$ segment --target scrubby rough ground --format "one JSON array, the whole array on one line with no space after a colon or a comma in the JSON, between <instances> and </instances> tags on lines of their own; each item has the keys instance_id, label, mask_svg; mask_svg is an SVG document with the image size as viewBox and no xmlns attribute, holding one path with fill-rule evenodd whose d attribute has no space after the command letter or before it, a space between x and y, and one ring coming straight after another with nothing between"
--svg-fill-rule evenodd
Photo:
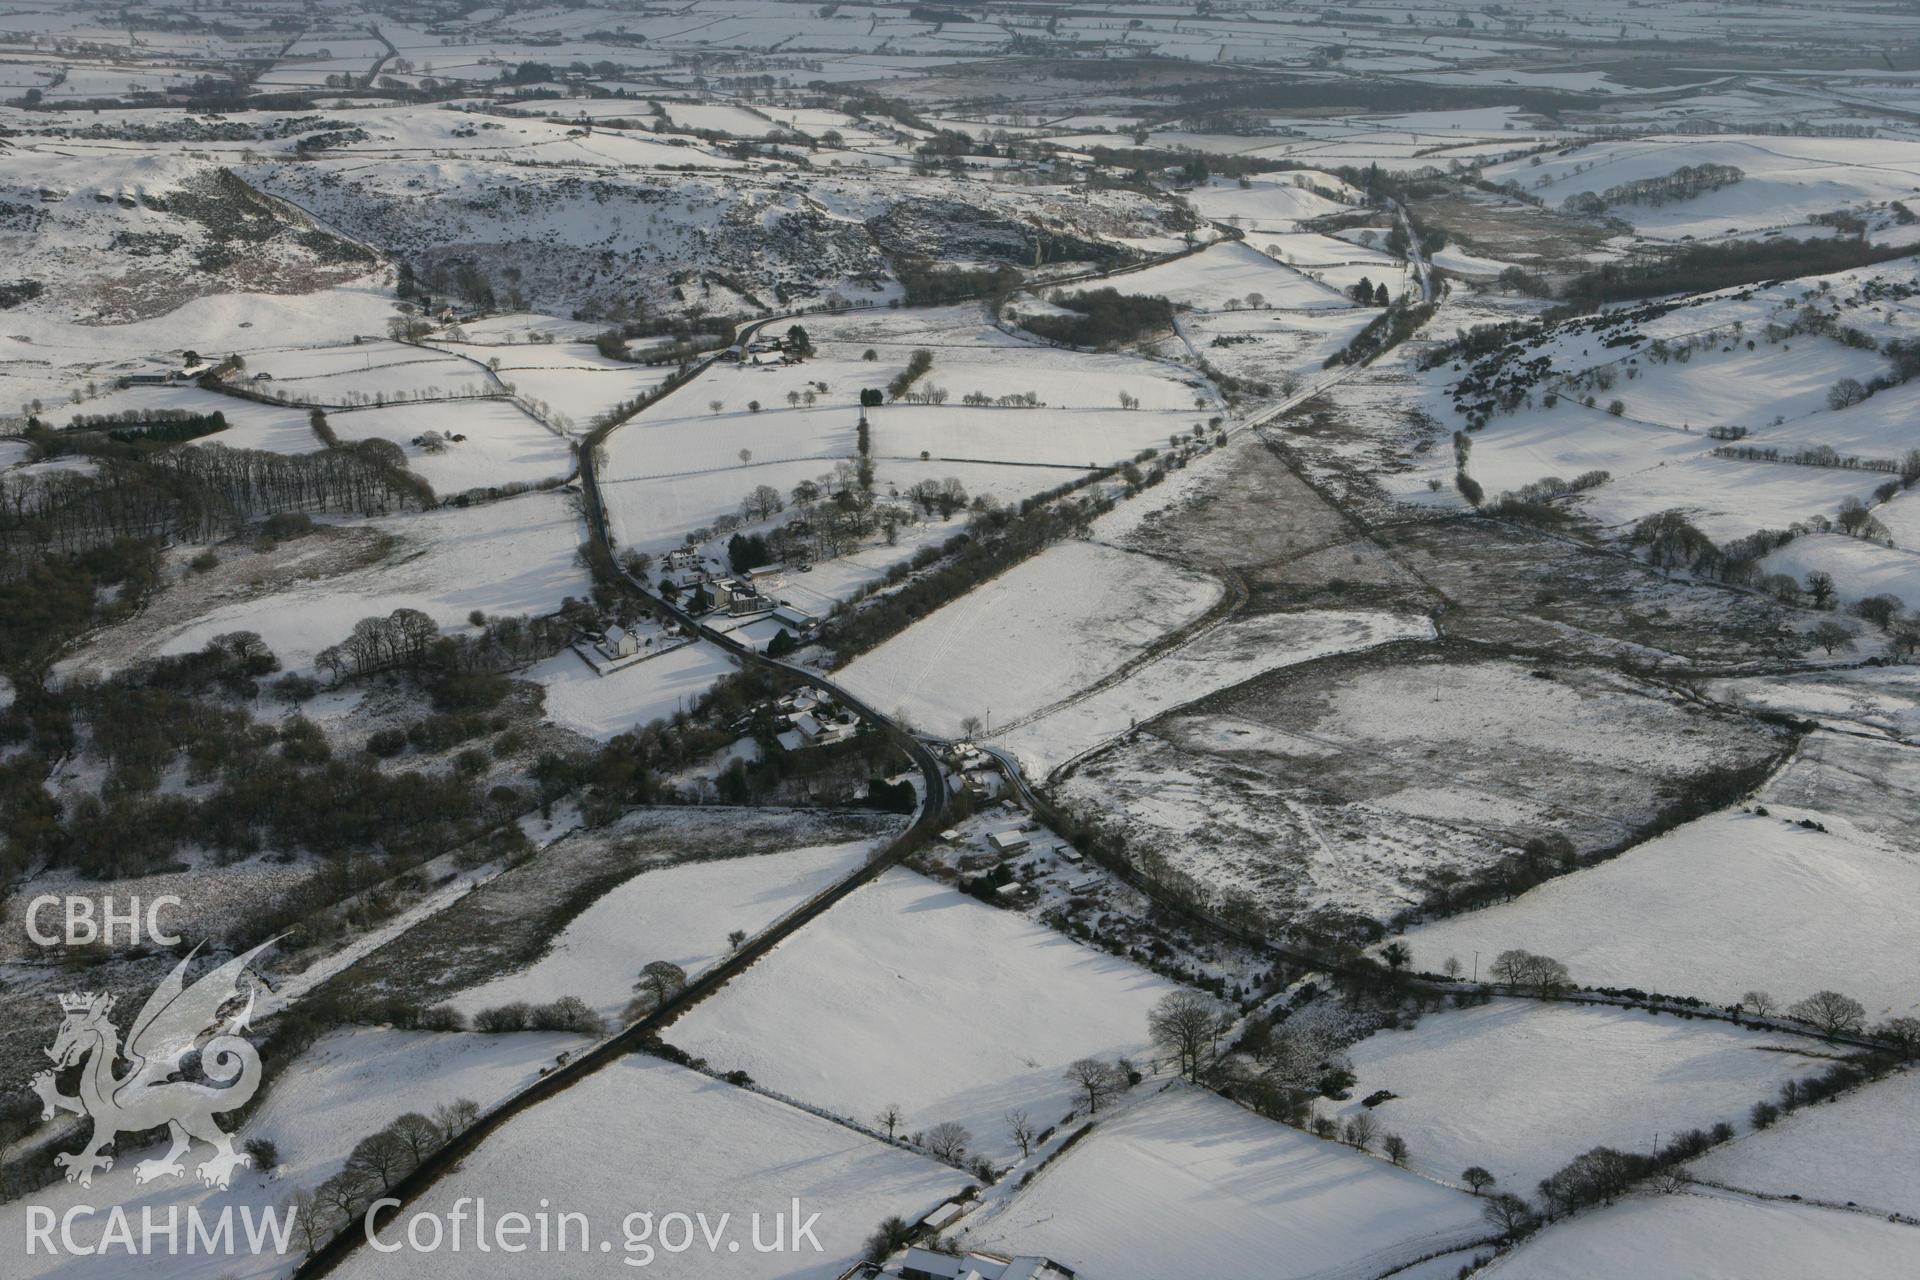
<instances>
[{"instance_id":1,"label":"scrubby rough ground","mask_svg":"<svg viewBox=\"0 0 1920 1280\"><path fill-rule=\"evenodd\" d=\"M1624 841L1694 780L1714 770L1762 763L1779 747L1774 730L1690 704L1655 686L1600 668L1542 667L1437 650L1412 663L1381 655L1337 658L1264 676L1148 724L1121 745L1082 761L1058 789L1067 805L1093 812L1216 902L1236 898L1287 920L1323 909L1380 918L1421 902L1427 891L1486 867L1531 840L1563 839L1583 853Z\"/></svg>"}]
</instances>

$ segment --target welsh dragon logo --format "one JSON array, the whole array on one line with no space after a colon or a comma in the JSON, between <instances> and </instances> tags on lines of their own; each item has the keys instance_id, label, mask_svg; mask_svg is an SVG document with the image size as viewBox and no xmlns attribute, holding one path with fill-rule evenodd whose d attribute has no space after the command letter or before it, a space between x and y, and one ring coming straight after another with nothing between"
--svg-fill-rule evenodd
<instances>
[{"instance_id":1,"label":"welsh dragon logo","mask_svg":"<svg viewBox=\"0 0 1920 1280\"><path fill-rule=\"evenodd\" d=\"M188 986L184 978L197 946L150 995L131 1025L124 1050L111 1018L114 996L96 993L68 993L59 998L66 1017L48 1054L55 1067L35 1075L31 1086L43 1101L43 1120L62 1110L93 1118L92 1136L79 1152L55 1155L68 1181L90 1187L94 1172L112 1169L113 1157L105 1153L118 1134L168 1127L171 1145L163 1157L141 1161L136 1168L136 1183L184 1173L181 1160L195 1140L211 1145L215 1152L198 1167L199 1178L210 1186L227 1187L234 1167L251 1164L251 1157L234 1150L232 1138L213 1118L246 1105L260 1085L261 1063L255 1047L240 1036L253 1010L255 991L251 983L243 990L238 979L269 941L230 960ZM55 1082L55 1072L82 1063L77 1097L61 1094ZM214 1083L172 1078L187 1068L186 1058L197 1051L199 1074ZM220 1009L244 994L247 1004L220 1028ZM114 1074L121 1058L128 1064L124 1074Z\"/></svg>"}]
</instances>

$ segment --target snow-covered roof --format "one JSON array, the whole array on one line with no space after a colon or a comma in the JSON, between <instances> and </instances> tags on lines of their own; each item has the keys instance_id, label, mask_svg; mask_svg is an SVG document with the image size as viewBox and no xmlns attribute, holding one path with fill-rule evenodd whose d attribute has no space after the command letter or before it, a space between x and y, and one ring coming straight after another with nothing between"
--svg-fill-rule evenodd
<instances>
[{"instance_id":1,"label":"snow-covered roof","mask_svg":"<svg viewBox=\"0 0 1920 1280\"><path fill-rule=\"evenodd\" d=\"M976 1252L955 1255L911 1245L901 1265L902 1273L935 1277L942 1280L1044 1280L1048 1277L1064 1277L1072 1274L1045 1257L1026 1255L1012 1257Z\"/></svg>"}]
</instances>

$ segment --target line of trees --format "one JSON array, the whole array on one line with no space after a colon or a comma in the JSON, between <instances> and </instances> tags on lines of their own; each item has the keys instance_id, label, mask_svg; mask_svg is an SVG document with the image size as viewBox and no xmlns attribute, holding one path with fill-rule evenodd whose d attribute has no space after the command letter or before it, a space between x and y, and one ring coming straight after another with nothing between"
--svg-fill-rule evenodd
<instances>
[{"instance_id":1,"label":"line of trees","mask_svg":"<svg viewBox=\"0 0 1920 1280\"><path fill-rule=\"evenodd\" d=\"M1604 214L1609 206L1625 204L1646 204L1656 206L1688 199L1733 185L1745 179L1744 171L1735 166L1710 163L1684 165L1665 175L1634 180L1607 188L1600 194L1584 191L1568 196L1562 206L1572 212L1597 215Z\"/></svg>"},{"instance_id":2,"label":"line of trees","mask_svg":"<svg viewBox=\"0 0 1920 1280\"><path fill-rule=\"evenodd\" d=\"M200 413L175 409L146 409L104 414L78 414L70 418L66 431L56 431L37 418L30 418L23 433L41 458L73 454L119 452L106 449L106 442L123 445L145 444L160 445L184 442L228 429L229 423L222 412Z\"/></svg>"},{"instance_id":3,"label":"line of trees","mask_svg":"<svg viewBox=\"0 0 1920 1280\"><path fill-rule=\"evenodd\" d=\"M429 670L441 676L511 670L557 653L576 631L590 629L594 619L590 608L568 596L557 614L534 617L506 616L483 620L478 634L442 635L438 624L421 610L403 607L383 616L368 616L357 621L343 640L316 653L315 666L338 681L394 669Z\"/></svg>"},{"instance_id":4,"label":"line of trees","mask_svg":"<svg viewBox=\"0 0 1920 1280\"><path fill-rule=\"evenodd\" d=\"M1098 469L1080 481L1024 500L1017 509L979 510L969 530L936 547L923 547L908 563L891 568L877 598L860 599L835 616L822 631L843 660L876 645L944 604L1056 541L1088 531L1093 518L1113 505L1106 497L1075 499L1067 496L1085 484L1112 476L1111 469Z\"/></svg>"},{"instance_id":5,"label":"line of trees","mask_svg":"<svg viewBox=\"0 0 1920 1280\"><path fill-rule=\"evenodd\" d=\"M380 1130L359 1140L350 1151L342 1171L310 1190L303 1189L290 1195L286 1206L292 1213L294 1226L307 1253L313 1253L332 1236L352 1223L373 1200L390 1192L393 1186L434 1152L470 1127L480 1115L479 1105L471 1099L460 1098L436 1108L431 1116L417 1112L404 1113Z\"/></svg>"},{"instance_id":6,"label":"line of trees","mask_svg":"<svg viewBox=\"0 0 1920 1280\"><path fill-rule=\"evenodd\" d=\"M150 453L140 457L104 457L91 475L72 471L0 476L0 571L16 575L28 560L45 553L69 553L125 538L175 537L199 542L239 531L249 522L286 511L336 511L370 515L433 504L432 490L406 470L403 452L389 441L371 440L308 454L290 455L209 445Z\"/></svg>"},{"instance_id":7,"label":"line of trees","mask_svg":"<svg viewBox=\"0 0 1920 1280\"><path fill-rule=\"evenodd\" d=\"M1637 264L1604 264L1569 281L1560 293L1568 306L1541 317L1550 322L1607 303L1682 293L1701 293L1785 277L1825 275L1909 256L1915 252L1913 246L1884 246L1843 238L1805 239L1778 238L1689 245L1654 262Z\"/></svg>"},{"instance_id":8,"label":"line of trees","mask_svg":"<svg viewBox=\"0 0 1920 1280\"><path fill-rule=\"evenodd\" d=\"M1040 407L1042 403L1034 391L1018 392L995 395L977 390L963 394L960 403L974 407L1027 408Z\"/></svg>"},{"instance_id":9,"label":"line of trees","mask_svg":"<svg viewBox=\"0 0 1920 1280\"><path fill-rule=\"evenodd\" d=\"M926 374L933 367L934 355L930 349L918 348L911 352L907 366L888 383L887 392L889 400L897 400L904 396L917 380Z\"/></svg>"},{"instance_id":10,"label":"line of trees","mask_svg":"<svg viewBox=\"0 0 1920 1280\"><path fill-rule=\"evenodd\" d=\"M1434 305L1425 303L1390 306L1350 340L1347 346L1329 356L1323 364L1327 368L1348 364L1366 364L1407 339L1433 314Z\"/></svg>"},{"instance_id":11,"label":"line of trees","mask_svg":"<svg viewBox=\"0 0 1920 1280\"><path fill-rule=\"evenodd\" d=\"M1611 477L1608 471L1597 469L1580 474L1569 481L1557 476L1548 476L1510 491L1503 491L1487 508L1489 513L1509 520L1519 520L1541 525L1552 525L1562 523L1569 518L1565 511L1551 505L1555 500L1589 490L1607 482Z\"/></svg>"},{"instance_id":12,"label":"line of trees","mask_svg":"<svg viewBox=\"0 0 1920 1280\"><path fill-rule=\"evenodd\" d=\"M1910 460L1904 463L1893 459L1864 458L1852 455L1842 455L1830 445L1818 444L1784 452L1776 446L1768 446L1730 443L1715 447L1712 451L1714 456L1737 460L1758 461L1823 468L1868 470L1902 475L1915 464Z\"/></svg>"}]
</instances>

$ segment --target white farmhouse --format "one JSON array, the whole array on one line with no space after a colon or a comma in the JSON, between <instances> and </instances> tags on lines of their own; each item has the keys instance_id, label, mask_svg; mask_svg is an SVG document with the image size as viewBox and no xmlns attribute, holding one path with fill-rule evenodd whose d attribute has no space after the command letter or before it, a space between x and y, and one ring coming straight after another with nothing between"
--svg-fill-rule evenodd
<instances>
[{"instance_id":1,"label":"white farmhouse","mask_svg":"<svg viewBox=\"0 0 1920 1280\"><path fill-rule=\"evenodd\" d=\"M636 655L639 651L639 642L634 634L617 623L608 627L600 642L600 646L609 658L622 658Z\"/></svg>"}]
</instances>

